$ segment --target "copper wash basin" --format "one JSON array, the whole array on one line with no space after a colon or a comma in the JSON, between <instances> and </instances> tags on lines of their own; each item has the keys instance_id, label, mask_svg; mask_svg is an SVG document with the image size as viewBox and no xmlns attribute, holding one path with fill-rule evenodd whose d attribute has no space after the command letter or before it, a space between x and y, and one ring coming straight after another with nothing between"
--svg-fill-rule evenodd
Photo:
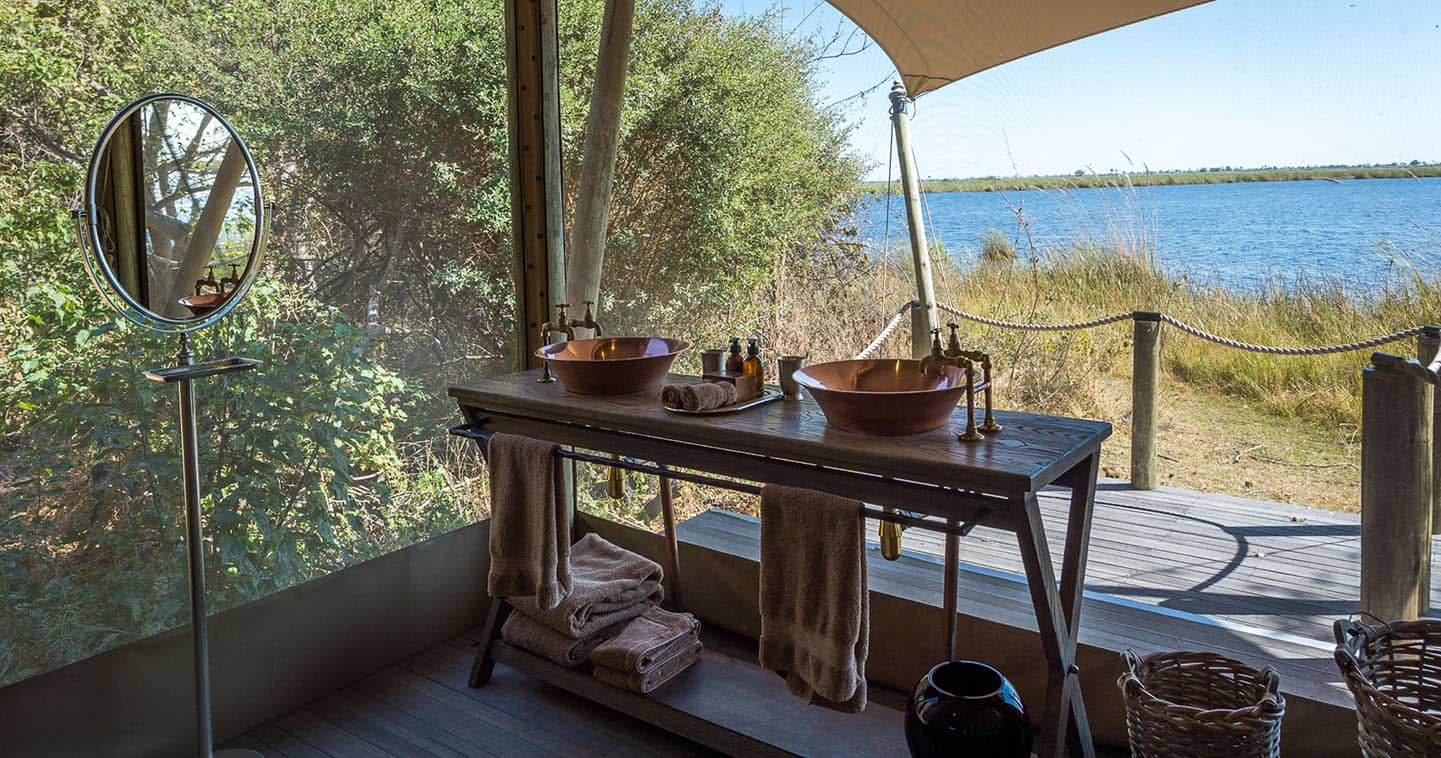
<instances>
[{"instance_id":1,"label":"copper wash basin","mask_svg":"<svg viewBox=\"0 0 1441 758\"><path fill-rule=\"evenodd\" d=\"M202 317L212 312L222 304L229 295L223 293L209 293L185 296L179 299L178 303L188 309L197 317Z\"/></svg>"},{"instance_id":2,"label":"copper wash basin","mask_svg":"<svg viewBox=\"0 0 1441 758\"><path fill-rule=\"evenodd\" d=\"M945 425L965 391L965 372L954 366L942 365L925 372L920 361L900 359L867 359L822 363L804 367L795 373L794 378L812 394L831 425L847 431L868 434L894 436L922 433Z\"/></svg>"},{"instance_id":3,"label":"copper wash basin","mask_svg":"<svg viewBox=\"0 0 1441 758\"><path fill-rule=\"evenodd\" d=\"M545 360L554 374L568 391L578 394L609 395L637 393L653 389L661 383L675 358L690 347L690 343L679 339L650 337L607 337L560 342L540 348L534 354Z\"/></svg>"}]
</instances>

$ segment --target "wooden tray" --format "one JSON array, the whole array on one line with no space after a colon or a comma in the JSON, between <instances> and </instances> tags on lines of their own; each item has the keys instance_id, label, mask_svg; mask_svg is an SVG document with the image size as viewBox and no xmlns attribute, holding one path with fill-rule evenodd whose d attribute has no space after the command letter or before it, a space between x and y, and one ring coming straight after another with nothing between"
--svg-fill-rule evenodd
<instances>
[{"instance_id":1,"label":"wooden tray","mask_svg":"<svg viewBox=\"0 0 1441 758\"><path fill-rule=\"evenodd\" d=\"M660 406L669 412L684 415L717 415L737 412L747 410L783 398L782 393L777 389L766 388L759 396L748 401L712 409L693 411L667 406L663 402Z\"/></svg>"}]
</instances>

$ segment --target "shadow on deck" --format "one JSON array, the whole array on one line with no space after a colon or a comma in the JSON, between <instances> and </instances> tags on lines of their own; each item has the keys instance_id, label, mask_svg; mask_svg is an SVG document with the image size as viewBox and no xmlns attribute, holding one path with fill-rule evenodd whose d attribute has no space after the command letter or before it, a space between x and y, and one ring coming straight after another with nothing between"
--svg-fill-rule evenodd
<instances>
[{"instance_id":1,"label":"shadow on deck","mask_svg":"<svg viewBox=\"0 0 1441 758\"><path fill-rule=\"evenodd\" d=\"M1170 488L1135 491L1126 482L1104 481L1098 488L1086 586L1089 591L1254 628L1332 642L1331 623L1359 611L1360 561L1360 515ZM980 527L961 543L961 561L977 568L1018 574L1023 572L1011 534ZM1041 502L1053 554L1061 550L1067 511L1064 492L1042 493ZM904 534L904 548L924 555L943 556L941 536L913 529ZM1441 607L1441 575L1433 575L1433 607ZM1433 553L1441 543L1441 538L1433 538Z\"/></svg>"}]
</instances>

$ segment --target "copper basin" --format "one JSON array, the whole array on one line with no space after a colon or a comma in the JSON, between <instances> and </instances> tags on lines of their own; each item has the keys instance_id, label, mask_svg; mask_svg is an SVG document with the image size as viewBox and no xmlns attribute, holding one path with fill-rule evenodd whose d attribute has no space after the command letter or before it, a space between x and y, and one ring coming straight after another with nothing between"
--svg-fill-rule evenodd
<instances>
[{"instance_id":1,"label":"copper basin","mask_svg":"<svg viewBox=\"0 0 1441 758\"><path fill-rule=\"evenodd\" d=\"M191 311L194 316L203 317L209 314L222 305L228 295L217 293L208 293L206 294L192 295L180 298L177 302Z\"/></svg>"},{"instance_id":2,"label":"copper basin","mask_svg":"<svg viewBox=\"0 0 1441 758\"><path fill-rule=\"evenodd\" d=\"M946 364L928 374L922 371L920 361L899 359L866 359L822 363L804 367L794 374L795 380L810 391L831 425L847 431L876 435L899 436L929 431L945 425L965 391L965 371Z\"/></svg>"},{"instance_id":3,"label":"copper basin","mask_svg":"<svg viewBox=\"0 0 1441 758\"><path fill-rule=\"evenodd\" d=\"M648 337L609 337L566 341L546 346L536 351L535 355L545 360L566 390L576 394L609 395L637 393L653 389L661 383L675 358L690 347L690 343L679 339Z\"/></svg>"}]
</instances>

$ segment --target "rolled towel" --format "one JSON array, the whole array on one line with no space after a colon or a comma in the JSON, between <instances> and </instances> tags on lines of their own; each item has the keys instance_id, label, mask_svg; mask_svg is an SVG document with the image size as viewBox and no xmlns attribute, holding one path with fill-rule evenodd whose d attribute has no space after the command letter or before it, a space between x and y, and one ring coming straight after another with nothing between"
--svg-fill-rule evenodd
<instances>
[{"instance_id":1,"label":"rolled towel","mask_svg":"<svg viewBox=\"0 0 1441 758\"><path fill-rule=\"evenodd\" d=\"M669 658L659 662L648 672L644 674L631 673L605 666L596 665L591 672L595 678L605 684L643 694L648 694L663 685L695 663L699 659L702 647L698 639L688 648L679 651Z\"/></svg>"},{"instance_id":2,"label":"rolled towel","mask_svg":"<svg viewBox=\"0 0 1441 758\"><path fill-rule=\"evenodd\" d=\"M556 444L520 436L496 433L488 444L488 463L492 513L489 542L490 564L487 589L491 597L531 596L538 607L555 608L571 589L570 554L571 546L568 504L560 495L563 491L561 467L556 462Z\"/></svg>"},{"instance_id":3,"label":"rolled towel","mask_svg":"<svg viewBox=\"0 0 1441 758\"><path fill-rule=\"evenodd\" d=\"M714 409L735 403L737 398L735 385L726 382L701 382L681 386L680 393L681 406L687 411L697 411Z\"/></svg>"},{"instance_id":4,"label":"rolled towel","mask_svg":"<svg viewBox=\"0 0 1441 758\"><path fill-rule=\"evenodd\" d=\"M590 653L590 659L597 665L629 673L646 674L658 664L691 647L697 642L700 625L692 614L672 612L653 606L640 616L625 623L616 635L598 644Z\"/></svg>"},{"instance_id":5,"label":"rolled towel","mask_svg":"<svg viewBox=\"0 0 1441 758\"><path fill-rule=\"evenodd\" d=\"M573 668L586 661L592 649L622 631L624 624L616 624L585 638L575 639L554 630L522 613L511 613L502 627L502 636L506 641L543 656L560 665Z\"/></svg>"},{"instance_id":6,"label":"rolled towel","mask_svg":"<svg viewBox=\"0 0 1441 758\"><path fill-rule=\"evenodd\" d=\"M539 608L534 597L516 597L509 600L514 608L558 632L575 639L586 638L605 628L640 615L663 599L662 568L651 560L611 544L596 534L589 533L571 547L570 560L571 593L553 609Z\"/></svg>"},{"instance_id":7,"label":"rolled towel","mask_svg":"<svg viewBox=\"0 0 1441 758\"><path fill-rule=\"evenodd\" d=\"M867 699L865 664L868 656L869 614L865 545L861 502L840 496L768 484L761 494L760 626L759 659L762 666L784 674L789 691L809 703L851 713L864 710Z\"/></svg>"},{"instance_id":8,"label":"rolled towel","mask_svg":"<svg viewBox=\"0 0 1441 758\"><path fill-rule=\"evenodd\" d=\"M663 405L673 408L678 408L682 407L680 396L682 385L678 384L666 384L662 386L661 395L661 401Z\"/></svg>"}]
</instances>

